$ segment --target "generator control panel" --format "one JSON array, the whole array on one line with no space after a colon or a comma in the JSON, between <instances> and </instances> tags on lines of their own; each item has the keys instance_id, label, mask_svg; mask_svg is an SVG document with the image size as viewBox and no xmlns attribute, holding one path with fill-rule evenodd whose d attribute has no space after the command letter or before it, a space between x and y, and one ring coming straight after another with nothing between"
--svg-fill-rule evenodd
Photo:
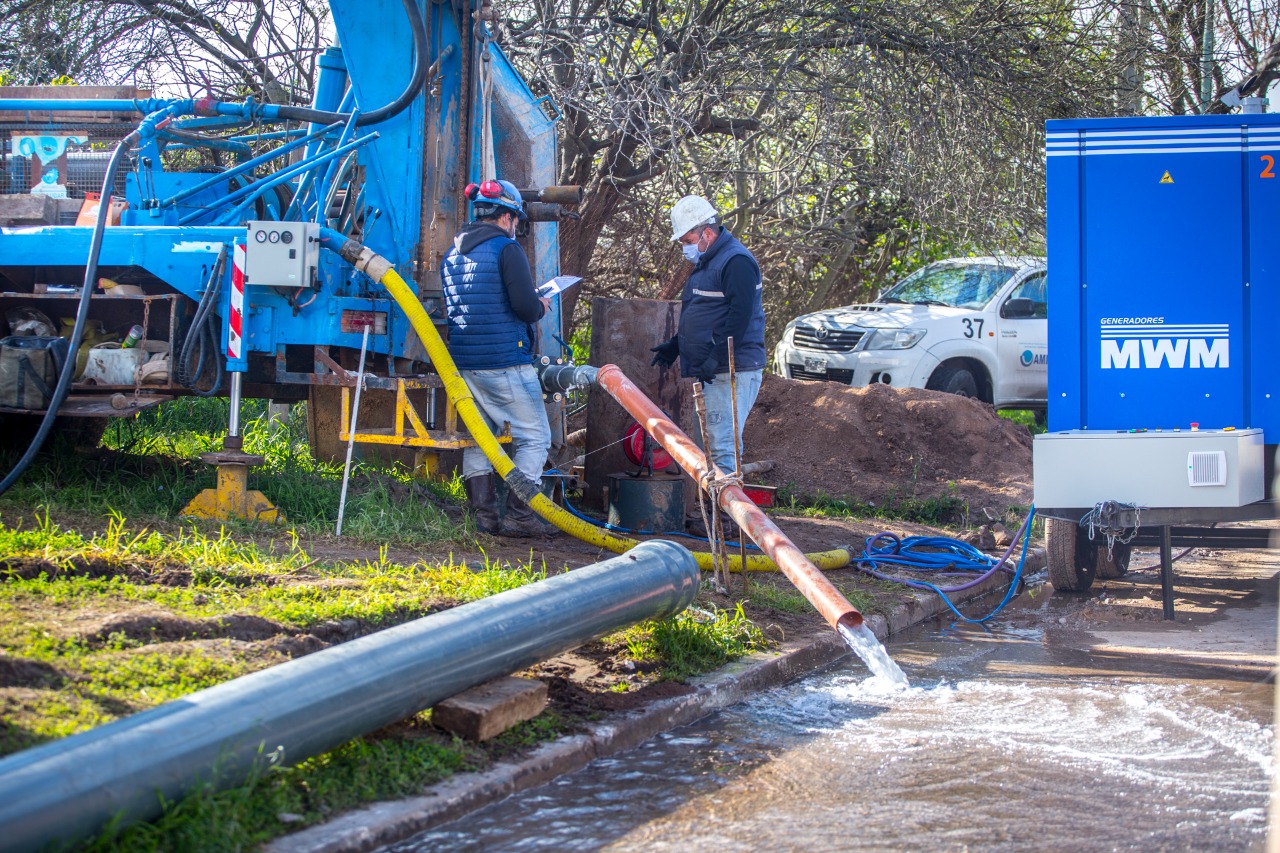
<instances>
[{"instance_id":1,"label":"generator control panel","mask_svg":"<svg viewBox=\"0 0 1280 853\"><path fill-rule=\"evenodd\" d=\"M317 285L317 268L319 256L319 224L308 222L250 221L248 225L245 259L245 285L252 285L311 288Z\"/></svg>"}]
</instances>

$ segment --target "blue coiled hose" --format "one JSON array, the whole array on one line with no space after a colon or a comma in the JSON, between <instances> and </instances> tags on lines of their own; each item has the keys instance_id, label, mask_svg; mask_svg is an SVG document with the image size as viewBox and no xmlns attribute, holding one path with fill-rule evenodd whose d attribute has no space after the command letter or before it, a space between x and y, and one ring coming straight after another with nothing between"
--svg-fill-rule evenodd
<instances>
[{"instance_id":1,"label":"blue coiled hose","mask_svg":"<svg viewBox=\"0 0 1280 853\"><path fill-rule=\"evenodd\" d=\"M892 533L882 532L867 539L861 556L855 563L856 568L879 579L935 592L956 616L963 621L976 624L984 623L995 617L1008 603L1019 589L1035 512L1033 505L1005 555L998 559L988 556L969 544L952 538L916 536L902 538ZM1010 585L1003 599L990 613L978 620L961 614L947 595L974 587L1002 569L1020 538L1022 542L1021 554ZM891 567L900 571L977 576L957 586L943 587L931 582L890 576L881 571L881 567Z\"/></svg>"}]
</instances>

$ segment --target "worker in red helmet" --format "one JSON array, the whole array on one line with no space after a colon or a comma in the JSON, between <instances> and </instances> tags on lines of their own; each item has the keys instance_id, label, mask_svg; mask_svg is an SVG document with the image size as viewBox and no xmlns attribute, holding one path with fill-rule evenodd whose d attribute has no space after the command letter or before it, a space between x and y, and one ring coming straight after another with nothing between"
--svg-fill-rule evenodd
<instances>
[{"instance_id":1,"label":"worker in red helmet","mask_svg":"<svg viewBox=\"0 0 1280 853\"><path fill-rule=\"evenodd\" d=\"M762 305L762 281L760 267L750 251L719 222L715 208L701 196L685 196L671 210L672 239L680 244L685 258L694 265L683 292L678 334L650 350L655 353L652 364L670 367L679 358L682 376L700 379L707 407L707 458L726 474L735 470L735 441L741 449L742 431L761 387L766 358L764 335L765 317ZM738 431L733 431L733 397L728 379L728 338L733 337Z\"/></svg>"},{"instance_id":2,"label":"worker in red helmet","mask_svg":"<svg viewBox=\"0 0 1280 853\"><path fill-rule=\"evenodd\" d=\"M441 266L442 287L449 332L448 348L488 426L498 432L504 423L510 424L512 457L516 467L533 483L540 484L552 438L534 361L534 325L549 311L550 301L537 295L527 254L515 239L517 224L526 219L522 197L512 182L497 180L467 186L473 220L459 231ZM493 467L478 447L469 447L463 452L462 475L468 502L480 532L502 536L529 537L555 532L513 491L508 491L505 515L499 514Z\"/></svg>"}]
</instances>

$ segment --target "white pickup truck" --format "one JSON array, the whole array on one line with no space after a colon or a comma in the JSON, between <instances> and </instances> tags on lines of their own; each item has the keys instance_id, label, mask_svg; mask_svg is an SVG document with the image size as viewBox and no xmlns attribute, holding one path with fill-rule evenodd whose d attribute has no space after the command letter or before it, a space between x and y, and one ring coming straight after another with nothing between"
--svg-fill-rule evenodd
<instances>
[{"instance_id":1,"label":"white pickup truck","mask_svg":"<svg viewBox=\"0 0 1280 853\"><path fill-rule=\"evenodd\" d=\"M986 257L944 260L929 264L882 293L874 303L847 306L803 315L790 322L774 351L774 371L785 378L830 381L857 386L875 383L940 390L980 399L1003 409L1032 409L1042 416L1047 404L1047 346L1046 261L1036 257Z\"/></svg>"}]
</instances>

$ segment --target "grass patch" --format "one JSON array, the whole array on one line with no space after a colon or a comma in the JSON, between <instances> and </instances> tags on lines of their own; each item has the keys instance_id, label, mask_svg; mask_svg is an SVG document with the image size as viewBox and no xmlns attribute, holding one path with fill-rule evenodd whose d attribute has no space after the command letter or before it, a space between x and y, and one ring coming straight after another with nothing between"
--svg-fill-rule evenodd
<instances>
[{"instance_id":1,"label":"grass patch","mask_svg":"<svg viewBox=\"0 0 1280 853\"><path fill-rule=\"evenodd\" d=\"M758 606L786 613L805 613L811 610L812 606L803 595L791 587L775 586L763 583L753 583L750 590L749 600Z\"/></svg>"},{"instance_id":2,"label":"grass patch","mask_svg":"<svg viewBox=\"0 0 1280 853\"><path fill-rule=\"evenodd\" d=\"M37 527L0 527L0 639L0 649L21 673L0 686L29 686L41 689L0 695L5 717L0 749L4 753L73 733L288 659L289 649L273 651L247 641L308 635L344 639L544 579L546 566L486 563L478 570L450 560L437 564L398 565L387 560L385 548L376 561L318 564L292 539L277 553L231 539L224 530L212 538L190 529L173 536L151 531L132 532L117 514L104 532L90 537L53 524L46 513Z\"/></svg>"},{"instance_id":3,"label":"grass patch","mask_svg":"<svg viewBox=\"0 0 1280 853\"><path fill-rule=\"evenodd\" d=\"M479 599L546 578L546 566L504 564L487 560L478 569L455 561L401 565L388 560L385 548L374 561L322 563L311 558L293 537L267 548L232 539L225 530L209 537L192 528L173 535L131 529L117 512L103 532L91 536L58 526L45 511L34 525L0 526L0 751L1 755L80 732L275 664L323 644L322 636L337 642L466 601ZM549 712L479 747L469 746L429 727L427 713L290 767L270 767L245 784L226 791L202 790L168 806L157 821L103 834L88 850L240 850L363 803L412 794L460 769L484 766L492 759L563 734L572 723Z\"/></svg>"},{"instance_id":4,"label":"grass patch","mask_svg":"<svg viewBox=\"0 0 1280 853\"><path fill-rule=\"evenodd\" d=\"M459 742L449 742L435 736L418 738L358 738L329 753L287 768L271 767L240 786L222 791L202 790L166 807L163 815L154 822L132 826L120 831L109 830L84 849L98 853L159 853L176 850L209 852L246 850L288 831L323 821L334 814L369 802L408 796L456 772L484 763L484 757Z\"/></svg>"},{"instance_id":5,"label":"grass patch","mask_svg":"<svg viewBox=\"0 0 1280 853\"><path fill-rule=\"evenodd\" d=\"M692 607L669 619L646 622L621 632L621 638L636 661L659 665L663 679L682 680L711 671L730 661L768 645L762 630L748 619L740 603L731 611L712 606Z\"/></svg>"},{"instance_id":6,"label":"grass patch","mask_svg":"<svg viewBox=\"0 0 1280 853\"><path fill-rule=\"evenodd\" d=\"M9 492L0 497L0 513L44 505L59 515L70 513L100 516L113 511L131 518L154 518L171 522L199 492L216 487L216 470L199 459L199 454L221 449L230 413L226 399L190 398L172 401L129 418L111 419L98 449L74 448L70 436L57 436ZM242 408L244 451L264 457L264 463L250 471L248 487L262 491L300 531L315 535L334 531L342 483L342 466L316 460L310 453L306 432L306 404L296 404L285 422L269 420L264 400L244 400ZM446 484L415 483L405 467L357 462L353 466L344 520L344 536L356 542L414 545L462 539L468 533L464 523L446 514L445 507L460 507L463 495L460 479ZM10 467L22 448L0 455L0 466Z\"/></svg>"},{"instance_id":7,"label":"grass patch","mask_svg":"<svg viewBox=\"0 0 1280 853\"><path fill-rule=\"evenodd\" d=\"M886 602L895 601L894 596L903 592L903 587L899 584L870 577L860 577L857 584L844 583L836 584L837 588L858 611L863 614L880 613L887 616Z\"/></svg>"},{"instance_id":8,"label":"grass patch","mask_svg":"<svg viewBox=\"0 0 1280 853\"><path fill-rule=\"evenodd\" d=\"M1044 414L1031 410L999 410L998 415L1014 422L1026 426L1033 435L1044 433L1048 430Z\"/></svg>"},{"instance_id":9,"label":"grass patch","mask_svg":"<svg viewBox=\"0 0 1280 853\"><path fill-rule=\"evenodd\" d=\"M825 518L879 519L904 521L934 526L968 525L970 508L967 502L954 494L925 498L889 494L881 502L841 499L821 493L815 496L805 496L797 493L789 483L778 490L777 507L786 514Z\"/></svg>"}]
</instances>

